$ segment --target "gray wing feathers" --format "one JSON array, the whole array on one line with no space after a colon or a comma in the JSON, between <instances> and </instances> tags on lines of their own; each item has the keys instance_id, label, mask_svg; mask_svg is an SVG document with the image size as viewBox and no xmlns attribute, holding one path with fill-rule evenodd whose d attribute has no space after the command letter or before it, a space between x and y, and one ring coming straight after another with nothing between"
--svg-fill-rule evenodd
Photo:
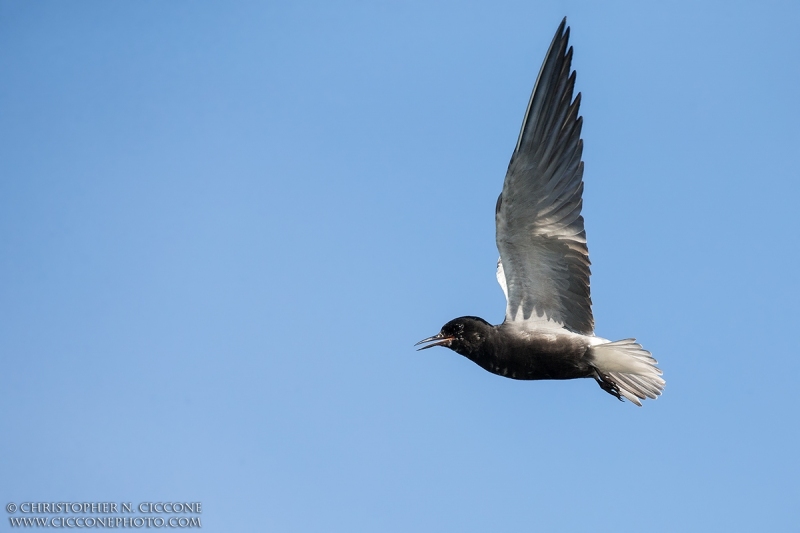
<instances>
[{"instance_id":1,"label":"gray wing feathers","mask_svg":"<svg viewBox=\"0 0 800 533\"><path fill-rule=\"evenodd\" d=\"M517 144L510 163L496 210L497 243L504 269L508 303L505 321L552 320L575 332L591 335L594 330L589 287L590 265L583 220L581 215L583 184L582 141L580 137L583 118L579 117L580 94L573 100L575 73L571 71L572 48L567 49L569 29L565 29L566 18L557 31L541 69L527 109Z\"/></svg>"}]
</instances>

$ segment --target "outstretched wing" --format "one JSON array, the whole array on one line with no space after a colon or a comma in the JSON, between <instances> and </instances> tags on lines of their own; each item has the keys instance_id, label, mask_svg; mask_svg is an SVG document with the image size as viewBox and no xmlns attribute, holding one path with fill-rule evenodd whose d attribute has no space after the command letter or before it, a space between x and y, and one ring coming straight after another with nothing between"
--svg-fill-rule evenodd
<instances>
[{"instance_id":1,"label":"outstretched wing","mask_svg":"<svg viewBox=\"0 0 800 533\"><path fill-rule=\"evenodd\" d=\"M571 71L572 48L568 46L569 29L564 19L559 27L547 53L528 104L518 141L510 163L496 210L496 239L505 276L507 299L506 322L533 321L551 321L577 333L591 334L594 328L589 287L590 265L583 218L581 214L583 183L582 141L580 137L582 118L578 116L580 94L572 100L576 72Z\"/></svg>"}]
</instances>

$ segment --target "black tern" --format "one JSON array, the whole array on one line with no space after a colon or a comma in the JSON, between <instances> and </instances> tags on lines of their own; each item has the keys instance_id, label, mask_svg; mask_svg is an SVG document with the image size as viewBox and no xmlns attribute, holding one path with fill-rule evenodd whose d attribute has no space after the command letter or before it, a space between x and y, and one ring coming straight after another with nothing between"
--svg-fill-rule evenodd
<instances>
[{"instance_id":1,"label":"black tern","mask_svg":"<svg viewBox=\"0 0 800 533\"><path fill-rule=\"evenodd\" d=\"M581 93L572 98L576 75L570 67L574 49L568 47L569 31L565 18L558 27L541 68L527 107L521 129L496 206L496 242L500 255L497 267L497 279L507 299L505 321L495 327L479 317L465 316L447 322L438 334L420 341L421 350L442 345L466 357L491 373L518 380L555 380L594 378L603 390L621 400L625 398L639 406L645 398L657 399L665 385L657 361L632 338L612 342L595 335L589 285L590 270L584 220L581 215L584 165L582 159L582 117L578 115Z\"/></svg>"}]
</instances>

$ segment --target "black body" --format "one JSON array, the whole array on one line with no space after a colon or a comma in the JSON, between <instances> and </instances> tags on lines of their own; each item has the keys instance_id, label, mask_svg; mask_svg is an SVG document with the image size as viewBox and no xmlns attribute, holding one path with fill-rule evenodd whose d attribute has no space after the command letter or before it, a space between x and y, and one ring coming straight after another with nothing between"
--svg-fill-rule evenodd
<instances>
[{"instance_id":1,"label":"black body","mask_svg":"<svg viewBox=\"0 0 800 533\"><path fill-rule=\"evenodd\" d=\"M588 342L582 336L556 330L550 331L522 332L514 326L506 323L494 326L479 317L461 317L448 322L436 336L419 342L433 342L424 348L443 345L466 357L491 373L518 380L557 380L594 377L595 373Z\"/></svg>"}]
</instances>

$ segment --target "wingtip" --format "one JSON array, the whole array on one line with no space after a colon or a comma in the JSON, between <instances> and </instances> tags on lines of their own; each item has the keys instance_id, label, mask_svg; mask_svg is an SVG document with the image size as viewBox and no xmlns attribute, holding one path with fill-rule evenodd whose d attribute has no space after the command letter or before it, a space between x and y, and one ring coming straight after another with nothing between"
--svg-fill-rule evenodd
<instances>
[{"instance_id":1,"label":"wingtip","mask_svg":"<svg viewBox=\"0 0 800 533\"><path fill-rule=\"evenodd\" d=\"M567 18L565 15L559 25L557 32L557 35L561 35L565 33L568 38L570 28L567 24Z\"/></svg>"},{"instance_id":2,"label":"wingtip","mask_svg":"<svg viewBox=\"0 0 800 533\"><path fill-rule=\"evenodd\" d=\"M551 49L554 43L562 39L566 36L568 39L569 33L569 28L566 24L567 20L566 15L562 20L557 29L553 38L553 43L551 43Z\"/></svg>"}]
</instances>

